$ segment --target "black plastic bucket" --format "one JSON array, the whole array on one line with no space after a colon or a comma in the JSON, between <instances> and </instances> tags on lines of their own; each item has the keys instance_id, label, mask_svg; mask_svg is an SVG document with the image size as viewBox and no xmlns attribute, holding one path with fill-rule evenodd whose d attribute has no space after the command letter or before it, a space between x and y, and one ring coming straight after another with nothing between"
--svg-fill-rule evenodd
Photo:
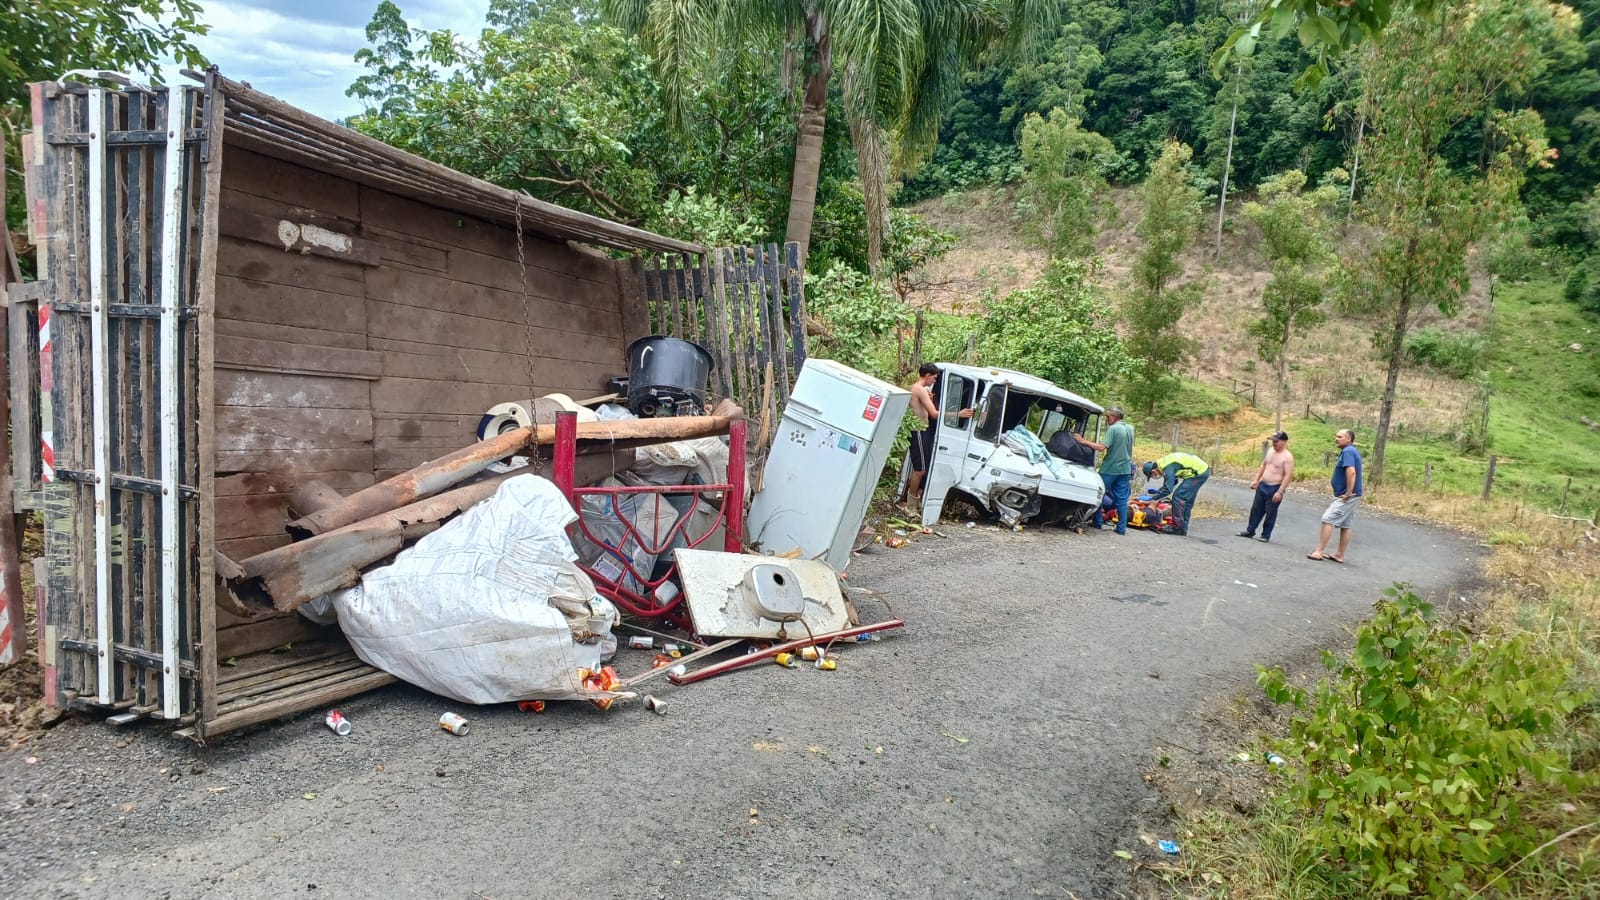
<instances>
[{"instance_id":1,"label":"black plastic bucket","mask_svg":"<svg viewBox=\"0 0 1600 900\"><path fill-rule=\"evenodd\" d=\"M674 413L685 403L691 405L696 413L704 412L706 404L706 384L714 363L708 351L694 342L668 336L656 335L637 339L628 346L627 355L629 373L627 399L629 408L637 415L645 417Z\"/></svg>"}]
</instances>

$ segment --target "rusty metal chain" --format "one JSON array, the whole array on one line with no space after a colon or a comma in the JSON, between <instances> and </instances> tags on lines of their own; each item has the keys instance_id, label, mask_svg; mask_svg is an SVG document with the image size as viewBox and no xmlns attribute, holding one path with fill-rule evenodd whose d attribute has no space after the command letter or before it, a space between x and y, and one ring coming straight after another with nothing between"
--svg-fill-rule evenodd
<instances>
[{"instance_id":1,"label":"rusty metal chain","mask_svg":"<svg viewBox=\"0 0 1600 900\"><path fill-rule=\"evenodd\" d=\"M527 284L525 250L521 203L523 194L519 191L516 198L515 211L515 231L519 276L527 386L530 420L535 427L539 426L537 406L533 403L534 383L533 326L531 320ZM542 456L538 447L534 446L530 450L531 465L535 473L542 472Z\"/></svg>"}]
</instances>

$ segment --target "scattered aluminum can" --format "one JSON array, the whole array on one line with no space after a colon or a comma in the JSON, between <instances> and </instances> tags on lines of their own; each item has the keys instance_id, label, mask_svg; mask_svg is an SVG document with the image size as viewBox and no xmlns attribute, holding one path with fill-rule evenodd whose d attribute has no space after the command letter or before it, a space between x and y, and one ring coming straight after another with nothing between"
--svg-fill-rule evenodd
<instances>
[{"instance_id":1,"label":"scattered aluminum can","mask_svg":"<svg viewBox=\"0 0 1600 900\"><path fill-rule=\"evenodd\" d=\"M1268 752L1265 757L1266 761L1273 766L1282 766L1286 765L1286 760L1277 754L1272 752Z\"/></svg>"},{"instance_id":2,"label":"scattered aluminum can","mask_svg":"<svg viewBox=\"0 0 1600 900\"><path fill-rule=\"evenodd\" d=\"M654 638L650 636L633 636L629 638L629 647L633 649L654 649Z\"/></svg>"},{"instance_id":3,"label":"scattered aluminum can","mask_svg":"<svg viewBox=\"0 0 1600 900\"><path fill-rule=\"evenodd\" d=\"M351 733L352 727L350 723L339 710L335 709L328 712L325 717L325 723L332 731L341 736L346 736Z\"/></svg>"},{"instance_id":4,"label":"scattered aluminum can","mask_svg":"<svg viewBox=\"0 0 1600 900\"><path fill-rule=\"evenodd\" d=\"M458 736L463 736L469 733L469 724L465 718L455 713L448 712L441 715L439 722L440 728Z\"/></svg>"},{"instance_id":5,"label":"scattered aluminum can","mask_svg":"<svg viewBox=\"0 0 1600 900\"><path fill-rule=\"evenodd\" d=\"M806 661L816 661L819 657L819 652L817 646L807 646L800 649L800 658Z\"/></svg>"},{"instance_id":6,"label":"scattered aluminum can","mask_svg":"<svg viewBox=\"0 0 1600 900\"><path fill-rule=\"evenodd\" d=\"M667 706L665 702L652 695L646 695L643 699L645 708L659 715L665 715Z\"/></svg>"},{"instance_id":7,"label":"scattered aluminum can","mask_svg":"<svg viewBox=\"0 0 1600 900\"><path fill-rule=\"evenodd\" d=\"M837 662L832 656L827 658L819 659L816 664L817 668L823 671L833 671L837 669Z\"/></svg>"},{"instance_id":8,"label":"scattered aluminum can","mask_svg":"<svg viewBox=\"0 0 1600 900\"><path fill-rule=\"evenodd\" d=\"M1180 850L1179 846L1174 842L1170 840L1162 840L1158 842L1158 847L1165 855L1175 856L1179 854Z\"/></svg>"},{"instance_id":9,"label":"scattered aluminum can","mask_svg":"<svg viewBox=\"0 0 1600 900\"><path fill-rule=\"evenodd\" d=\"M794 668L798 667L798 661L793 654L786 652L779 652L774 658L774 662L778 665L788 668Z\"/></svg>"},{"instance_id":10,"label":"scattered aluminum can","mask_svg":"<svg viewBox=\"0 0 1600 900\"><path fill-rule=\"evenodd\" d=\"M677 665L672 667L669 671L669 675L681 677L687 673L686 666L682 664Z\"/></svg>"}]
</instances>

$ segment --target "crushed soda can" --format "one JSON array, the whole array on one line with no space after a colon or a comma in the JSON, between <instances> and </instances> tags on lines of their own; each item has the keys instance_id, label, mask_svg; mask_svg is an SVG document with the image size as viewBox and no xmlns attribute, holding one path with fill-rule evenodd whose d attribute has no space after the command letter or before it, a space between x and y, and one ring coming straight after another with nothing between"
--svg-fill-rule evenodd
<instances>
[{"instance_id":1,"label":"crushed soda can","mask_svg":"<svg viewBox=\"0 0 1600 900\"><path fill-rule=\"evenodd\" d=\"M686 666L682 664L678 664L669 669L669 676L683 677L687 671Z\"/></svg>"},{"instance_id":2,"label":"crushed soda can","mask_svg":"<svg viewBox=\"0 0 1600 900\"><path fill-rule=\"evenodd\" d=\"M646 695L643 699L645 708L659 715L665 715L667 706L665 702L652 695Z\"/></svg>"},{"instance_id":3,"label":"crushed soda can","mask_svg":"<svg viewBox=\"0 0 1600 900\"><path fill-rule=\"evenodd\" d=\"M631 636L629 639L629 647L633 649L654 649L654 638L650 636Z\"/></svg>"},{"instance_id":4,"label":"crushed soda can","mask_svg":"<svg viewBox=\"0 0 1600 900\"><path fill-rule=\"evenodd\" d=\"M826 671L833 671L837 669L837 661L832 657L828 657L817 660L816 666L819 670Z\"/></svg>"},{"instance_id":5,"label":"crushed soda can","mask_svg":"<svg viewBox=\"0 0 1600 900\"><path fill-rule=\"evenodd\" d=\"M439 722L440 728L458 736L463 736L469 733L468 720L456 713L448 712L441 715Z\"/></svg>"},{"instance_id":6,"label":"crushed soda can","mask_svg":"<svg viewBox=\"0 0 1600 900\"><path fill-rule=\"evenodd\" d=\"M546 708L546 700L525 700L518 703L519 710L525 713L536 713L541 714L545 712Z\"/></svg>"},{"instance_id":7,"label":"crushed soda can","mask_svg":"<svg viewBox=\"0 0 1600 900\"><path fill-rule=\"evenodd\" d=\"M797 668L799 663L793 654L786 652L779 652L774 658L774 662L778 665L788 668Z\"/></svg>"},{"instance_id":8,"label":"crushed soda can","mask_svg":"<svg viewBox=\"0 0 1600 900\"><path fill-rule=\"evenodd\" d=\"M1273 766L1283 766L1287 764L1284 758L1273 752L1268 752L1265 756L1266 761Z\"/></svg>"},{"instance_id":9,"label":"crushed soda can","mask_svg":"<svg viewBox=\"0 0 1600 900\"><path fill-rule=\"evenodd\" d=\"M329 711L325 717L325 723L330 729L340 736L346 736L351 733L352 727L350 723L339 710L335 709Z\"/></svg>"},{"instance_id":10,"label":"crushed soda can","mask_svg":"<svg viewBox=\"0 0 1600 900\"><path fill-rule=\"evenodd\" d=\"M1164 854L1171 856L1175 856L1179 854L1180 850L1178 845L1174 842L1170 840L1160 840L1157 846Z\"/></svg>"}]
</instances>

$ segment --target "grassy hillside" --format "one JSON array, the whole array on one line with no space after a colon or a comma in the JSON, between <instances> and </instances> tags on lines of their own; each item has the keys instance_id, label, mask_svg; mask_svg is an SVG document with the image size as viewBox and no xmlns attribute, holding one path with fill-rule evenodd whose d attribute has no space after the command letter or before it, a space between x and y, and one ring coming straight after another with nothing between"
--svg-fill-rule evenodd
<instances>
[{"instance_id":1,"label":"grassy hillside","mask_svg":"<svg viewBox=\"0 0 1600 900\"><path fill-rule=\"evenodd\" d=\"M1457 319L1445 319L1432 309L1419 316L1413 328L1489 333L1489 446L1466 453L1480 433L1484 396L1480 384L1419 366L1406 366L1401 377L1386 464L1392 487L1472 495L1482 490L1489 454L1497 455L1495 494L1554 512L1567 489L1567 515L1593 516L1600 503L1600 426L1591 431L1579 418L1600 422L1600 321L1563 300L1558 284L1500 285L1491 308L1487 278L1478 278ZM1170 446L1170 422L1180 420L1179 444L1236 472L1253 472L1263 438L1275 426L1276 390L1268 367L1258 362L1243 325L1258 313L1261 289L1269 277L1249 225L1236 220L1226 235L1220 257L1208 238L1187 259L1188 277L1206 284L1205 301L1185 318L1182 327L1202 345L1180 391L1151 416L1130 409L1145 454ZM1306 481L1325 479L1333 432L1344 426L1356 429L1359 449L1371 454L1386 362L1371 340L1381 321L1338 316L1291 347L1290 390L1282 402L1284 422ZM930 200L916 208L935 224L959 235L956 250L930 268L942 292L924 301L948 313L929 317L924 356L936 359L962 359L969 325L962 315L980 311L983 293L1024 288L1044 265L1044 255L1024 241L1004 190L987 189ZM1137 248L1131 194L1122 191L1115 199L1120 213L1103 229L1098 245L1105 262L1105 288L1114 296ZM880 352L886 372L894 367L895 347ZM1114 386L1097 401L1120 403Z\"/></svg>"}]
</instances>

